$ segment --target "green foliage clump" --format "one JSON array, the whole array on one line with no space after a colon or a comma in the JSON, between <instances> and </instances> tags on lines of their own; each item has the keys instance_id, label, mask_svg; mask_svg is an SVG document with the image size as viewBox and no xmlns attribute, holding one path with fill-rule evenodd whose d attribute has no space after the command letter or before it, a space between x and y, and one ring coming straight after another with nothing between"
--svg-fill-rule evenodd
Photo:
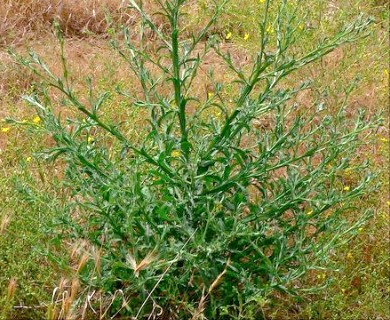
<instances>
[{"instance_id":1,"label":"green foliage clump","mask_svg":"<svg viewBox=\"0 0 390 320\"><path fill-rule=\"evenodd\" d=\"M50 159L61 159L65 163L64 184L67 205L63 208L62 221L72 238L87 242L91 252L85 265L79 267L80 278L91 292L98 289L115 297L110 304L110 313L120 313L139 318L150 316L161 319L259 319L270 294L276 291L299 295L299 279L309 271L319 269L331 250L354 234L369 216L369 211L350 222L345 213L351 210L352 200L369 192L370 178L365 165L354 160L356 151L373 124L366 121L362 111L355 119L347 118L343 107L328 113L320 103L314 110L303 110L293 102L297 93L307 88L309 83L298 84L296 88L284 88L282 81L291 73L319 59L339 46L360 38L370 21L358 19L330 39L326 39L314 50L302 56L294 56L289 50L299 32L299 23L286 7L287 1L282 2L274 19L269 16L270 2L265 0L263 14L259 23L259 48L250 65L239 67L222 47L220 38L210 36L209 30L216 22L226 2L215 4L215 13L202 30L188 38L181 37L180 21L184 0L168 0L160 3L164 27L157 25L138 2L130 1L140 20L136 36L125 28L122 42L112 40L113 47L126 61L139 83L140 90L118 88L117 93L128 98L129 107L143 109L147 115L144 128L134 128L144 134L141 142L126 130L131 124L107 119L104 113L105 104L113 91L95 96L91 79L89 95L84 100L72 86L63 49L64 41L59 32L62 55L63 75L57 76L33 52L26 58L14 56L44 80L27 99L36 110L43 124L39 127L55 140L55 146L43 153ZM196 89L199 70L210 50L216 53L236 78L230 83L213 82L213 93L203 98ZM353 185L343 185L342 172L352 165L360 174L360 181ZM62 116L52 97L53 89L62 95L64 108L76 111ZM148 42L151 33L157 40L157 49ZM226 89L237 88L233 93Z\"/></svg>"}]
</instances>

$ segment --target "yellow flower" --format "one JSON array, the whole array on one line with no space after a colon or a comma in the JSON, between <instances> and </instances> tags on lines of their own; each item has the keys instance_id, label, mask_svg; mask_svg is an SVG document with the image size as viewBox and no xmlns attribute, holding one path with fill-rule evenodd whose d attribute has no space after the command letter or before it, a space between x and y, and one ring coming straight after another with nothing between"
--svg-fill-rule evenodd
<instances>
[{"instance_id":1,"label":"yellow flower","mask_svg":"<svg viewBox=\"0 0 390 320\"><path fill-rule=\"evenodd\" d=\"M244 40L248 40L249 38L249 33L246 32L244 36Z\"/></svg>"},{"instance_id":2,"label":"yellow flower","mask_svg":"<svg viewBox=\"0 0 390 320\"><path fill-rule=\"evenodd\" d=\"M180 157L181 153L179 150L175 150L171 152L171 156L174 157Z\"/></svg>"},{"instance_id":3,"label":"yellow flower","mask_svg":"<svg viewBox=\"0 0 390 320\"><path fill-rule=\"evenodd\" d=\"M361 227L359 228L358 229L359 232L363 231L363 227Z\"/></svg>"},{"instance_id":4,"label":"yellow flower","mask_svg":"<svg viewBox=\"0 0 390 320\"><path fill-rule=\"evenodd\" d=\"M4 133L7 133L10 129L10 127L4 127L0 130Z\"/></svg>"},{"instance_id":5,"label":"yellow flower","mask_svg":"<svg viewBox=\"0 0 390 320\"><path fill-rule=\"evenodd\" d=\"M273 29L272 25L268 25L267 29L266 27L266 32L270 34L274 33L274 29Z\"/></svg>"},{"instance_id":6,"label":"yellow flower","mask_svg":"<svg viewBox=\"0 0 390 320\"><path fill-rule=\"evenodd\" d=\"M389 141L387 138L382 137L381 139L380 137L380 141L386 143Z\"/></svg>"},{"instance_id":7,"label":"yellow flower","mask_svg":"<svg viewBox=\"0 0 390 320\"><path fill-rule=\"evenodd\" d=\"M311 210L305 214L309 215L312 215L313 214L313 210Z\"/></svg>"},{"instance_id":8,"label":"yellow flower","mask_svg":"<svg viewBox=\"0 0 390 320\"><path fill-rule=\"evenodd\" d=\"M304 29L304 25L302 24L301 23L298 27L299 30L303 30Z\"/></svg>"},{"instance_id":9,"label":"yellow flower","mask_svg":"<svg viewBox=\"0 0 390 320\"><path fill-rule=\"evenodd\" d=\"M35 117L34 117L32 121L34 122L32 123L38 124L41 120L42 119L38 116L37 116Z\"/></svg>"},{"instance_id":10,"label":"yellow flower","mask_svg":"<svg viewBox=\"0 0 390 320\"><path fill-rule=\"evenodd\" d=\"M353 256L351 252L348 252L347 254L347 258L350 259L352 259Z\"/></svg>"},{"instance_id":11,"label":"yellow flower","mask_svg":"<svg viewBox=\"0 0 390 320\"><path fill-rule=\"evenodd\" d=\"M324 273L322 274L318 274L317 277L319 279L325 279L326 278L326 274Z\"/></svg>"},{"instance_id":12,"label":"yellow flower","mask_svg":"<svg viewBox=\"0 0 390 320\"><path fill-rule=\"evenodd\" d=\"M346 186L342 189L345 191L350 191L350 187L348 186Z\"/></svg>"},{"instance_id":13,"label":"yellow flower","mask_svg":"<svg viewBox=\"0 0 390 320\"><path fill-rule=\"evenodd\" d=\"M347 168L344 170L344 174L347 176L350 176L352 172L352 168Z\"/></svg>"},{"instance_id":14,"label":"yellow flower","mask_svg":"<svg viewBox=\"0 0 390 320\"><path fill-rule=\"evenodd\" d=\"M261 4L265 2L265 0L259 0L259 1Z\"/></svg>"},{"instance_id":15,"label":"yellow flower","mask_svg":"<svg viewBox=\"0 0 390 320\"><path fill-rule=\"evenodd\" d=\"M225 39L227 40L231 39L232 35L232 34L230 31L226 34Z\"/></svg>"},{"instance_id":16,"label":"yellow flower","mask_svg":"<svg viewBox=\"0 0 390 320\"><path fill-rule=\"evenodd\" d=\"M207 92L207 96L209 100L210 99L213 98L214 94L215 93L209 92Z\"/></svg>"},{"instance_id":17,"label":"yellow flower","mask_svg":"<svg viewBox=\"0 0 390 320\"><path fill-rule=\"evenodd\" d=\"M30 156L26 158L26 162L31 162L32 158L32 156L31 158Z\"/></svg>"},{"instance_id":18,"label":"yellow flower","mask_svg":"<svg viewBox=\"0 0 390 320\"><path fill-rule=\"evenodd\" d=\"M384 69L384 73L386 77L387 76L388 78L389 74L389 70L388 69Z\"/></svg>"},{"instance_id":19,"label":"yellow flower","mask_svg":"<svg viewBox=\"0 0 390 320\"><path fill-rule=\"evenodd\" d=\"M94 138L90 136L87 138L87 142L90 143L94 141Z\"/></svg>"},{"instance_id":20,"label":"yellow flower","mask_svg":"<svg viewBox=\"0 0 390 320\"><path fill-rule=\"evenodd\" d=\"M222 115L221 111L215 111L214 114L214 116L218 118Z\"/></svg>"},{"instance_id":21,"label":"yellow flower","mask_svg":"<svg viewBox=\"0 0 390 320\"><path fill-rule=\"evenodd\" d=\"M387 205L390 206L390 201L387 201Z\"/></svg>"},{"instance_id":22,"label":"yellow flower","mask_svg":"<svg viewBox=\"0 0 390 320\"><path fill-rule=\"evenodd\" d=\"M174 109L178 108L177 107L175 100L171 100L169 103L170 108Z\"/></svg>"}]
</instances>

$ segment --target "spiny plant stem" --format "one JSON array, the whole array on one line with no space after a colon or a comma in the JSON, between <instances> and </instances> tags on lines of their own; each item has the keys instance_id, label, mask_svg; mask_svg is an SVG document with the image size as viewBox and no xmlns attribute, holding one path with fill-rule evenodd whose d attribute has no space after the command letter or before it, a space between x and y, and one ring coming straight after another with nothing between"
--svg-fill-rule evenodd
<instances>
[{"instance_id":1,"label":"spiny plant stem","mask_svg":"<svg viewBox=\"0 0 390 320\"><path fill-rule=\"evenodd\" d=\"M186 126L186 100L182 94L182 81L180 77L181 65L180 57L179 52L179 31L178 20L179 16L180 4L184 1L179 1L171 10L170 21L172 30L171 34L172 48L171 52L173 72L173 76L172 80L174 89L175 103L178 109L178 113L180 126L181 136L181 148L186 159L188 159L189 155L188 132Z\"/></svg>"},{"instance_id":2,"label":"spiny plant stem","mask_svg":"<svg viewBox=\"0 0 390 320\"><path fill-rule=\"evenodd\" d=\"M259 81L259 77L261 74L268 66L266 60L262 66L262 58L264 54L264 49L267 41L265 35L266 25L268 22L269 8L270 0L266 0L265 9L264 19L262 23L261 32L261 43L259 52L258 57L255 63L249 80L246 84L242 91L240 96L237 101L235 110L234 111L227 120L223 128L219 134L215 138L209 147L205 156L206 160L216 148L231 136L227 135L231 129L231 123L235 120L242 110L243 105L252 91L254 87Z\"/></svg>"}]
</instances>

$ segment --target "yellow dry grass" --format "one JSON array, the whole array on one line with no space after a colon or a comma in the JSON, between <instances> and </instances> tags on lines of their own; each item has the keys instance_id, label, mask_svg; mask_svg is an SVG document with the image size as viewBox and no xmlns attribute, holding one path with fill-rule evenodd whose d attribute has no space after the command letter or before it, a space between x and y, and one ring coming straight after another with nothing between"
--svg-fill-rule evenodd
<instances>
[{"instance_id":1,"label":"yellow dry grass","mask_svg":"<svg viewBox=\"0 0 390 320\"><path fill-rule=\"evenodd\" d=\"M10 0L5 0L0 7L0 33L1 45L18 42L33 32L39 35L51 29L51 26L54 20L58 20L65 33L69 35L81 35L90 33L99 34L105 34L109 24L105 18L108 13L114 21L121 21L125 23L131 22L133 17L126 13L127 2L120 0L82 0L78 1L70 0L22 0L18 1Z\"/></svg>"}]
</instances>

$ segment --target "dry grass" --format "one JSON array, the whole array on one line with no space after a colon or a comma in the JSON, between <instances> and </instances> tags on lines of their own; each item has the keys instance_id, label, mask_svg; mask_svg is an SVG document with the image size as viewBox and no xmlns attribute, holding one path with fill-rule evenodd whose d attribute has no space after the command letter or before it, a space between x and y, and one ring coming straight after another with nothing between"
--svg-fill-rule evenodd
<instances>
[{"instance_id":1,"label":"dry grass","mask_svg":"<svg viewBox=\"0 0 390 320\"><path fill-rule=\"evenodd\" d=\"M65 35L69 36L86 37L90 36L97 37L105 37L109 28L113 26L123 25L128 26L133 25L137 19L136 15L129 7L129 2L125 0L82 0L78 1L70 0L4 0L0 10L0 46L14 44L18 44L32 38L42 38L50 32L54 21L58 21ZM155 0L144 1L144 7L147 11L152 13L153 19L162 31L167 30L167 22L159 15L153 15L158 9L158 5ZM189 11L195 10L199 10L195 0L191 0L187 6Z\"/></svg>"},{"instance_id":2,"label":"dry grass","mask_svg":"<svg viewBox=\"0 0 390 320\"><path fill-rule=\"evenodd\" d=\"M134 18L127 11L126 1L118 0L82 0L78 1L70 0L23 0L19 1L9 0L5 0L0 9L0 39L2 39L2 45L19 42L24 38L43 34L49 30L54 20L58 20L62 28L67 35L74 35L81 36L91 34L100 35L106 33L109 23L106 19L106 15L109 14L114 22L131 23Z\"/></svg>"}]
</instances>

